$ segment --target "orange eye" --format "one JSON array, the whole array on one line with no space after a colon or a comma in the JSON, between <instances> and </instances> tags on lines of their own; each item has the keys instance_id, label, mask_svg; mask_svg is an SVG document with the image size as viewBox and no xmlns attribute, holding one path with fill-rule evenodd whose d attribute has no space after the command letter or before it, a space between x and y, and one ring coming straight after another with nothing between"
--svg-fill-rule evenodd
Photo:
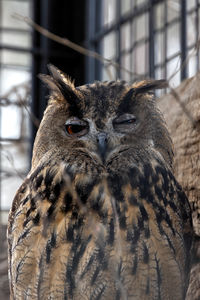
<instances>
[{"instance_id":1,"label":"orange eye","mask_svg":"<svg viewBox=\"0 0 200 300\"><path fill-rule=\"evenodd\" d=\"M69 134L73 134L73 130L72 125L68 125L67 127L67 131Z\"/></svg>"},{"instance_id":2,"label":"orange eye","mask_svg":"<svg viewBox=\"0 0 200 300\"><path fill-rule=\"evenodd\" d=\"M76 134L80 133L86 129L86 126L77 124L66 124L65 126L66 132L70 135Z\"/></svg>"}]
</instances>

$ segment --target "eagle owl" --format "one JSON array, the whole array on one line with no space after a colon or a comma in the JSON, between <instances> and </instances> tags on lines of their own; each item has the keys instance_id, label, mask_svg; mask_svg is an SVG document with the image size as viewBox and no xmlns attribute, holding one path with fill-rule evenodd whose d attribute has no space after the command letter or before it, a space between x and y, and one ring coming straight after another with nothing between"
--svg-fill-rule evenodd
<instances>
[{"instance_id":1,"label":"eagle owl","mask_svg":"<svg viewBox=\"0 0 200 300\"><path fill-rule=\"evenodd\" d=\"M68 77L54 66L49 65L51 76L40 75L51 91L49 102L35 140L31 170L15 197L9 216L8 234L9 252L9 268L11 299L125 299L177 299L184 299L188 285L190 264L190 255L192 240L192 230L190 208L187 198L174 177L172 168L173 156L172 144L163 119L157 108L152 90L163 87L165 81L142 81L129 85L124 81L101 82L75 87Z\"/></svg>"}]
</instances>

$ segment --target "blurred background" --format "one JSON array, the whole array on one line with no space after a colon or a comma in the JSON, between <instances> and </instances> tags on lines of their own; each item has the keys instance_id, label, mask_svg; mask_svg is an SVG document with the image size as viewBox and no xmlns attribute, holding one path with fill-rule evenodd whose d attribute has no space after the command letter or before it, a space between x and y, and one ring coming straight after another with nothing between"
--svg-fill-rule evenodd
<instances>
[{"instance_id":1,"label":"blurred background","mask_svg":"<svg viewBox=\"0 0 200 300\"><path fill-rule=\"evenodd\" d=\"M63 0L0 0L0 224L7 224L7 216L15 193L30 169L31 156L33 143L37 129L47 103L48 92L36 76L40 73L47 73L47 64L52 63L69 75L79 85L97 80L106 80L123 79L130 82L144 78L168 79L173 87L178 86L183 79L193 76L199 69L200 0L75 0L71 1ZM39 33L25 22L16 18L16 13L29 18L49 31L61 37L65 37L75 43L98 53L108 60L103 62L89 56L85 56ZM3 250L6 249L5 234L6 226L1 226L0 239L0 292L4 291L0 299L7 299L7 291L6 258ZM109 60L117 63L117 65L112 64Z\"/></svg>"}]
</instances>

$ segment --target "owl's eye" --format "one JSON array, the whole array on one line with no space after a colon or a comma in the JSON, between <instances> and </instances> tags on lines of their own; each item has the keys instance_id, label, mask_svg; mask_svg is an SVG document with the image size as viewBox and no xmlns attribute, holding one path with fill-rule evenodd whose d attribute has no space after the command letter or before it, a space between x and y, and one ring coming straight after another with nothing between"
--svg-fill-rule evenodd
<instances>
[{"instance_id":1,"label":"owl's eye","mask_svg":"<svg viewBox=\"0 0 200 300\"><path fill-rule=\"evenodd\" d=\"M88 128L87 124L86 124L82 122L66 122L65 126L65 130L68 135L73 136L71 135L80 136L84 135L88 132Z\"/></svg>"},{"instance_id":2,"label":"owl's eye","mask_svg":"<svg viewBox=\"0 0 200 300\"><path fill-rule=\"evenodd\" d=\"M113 125L130 125L136 123L136 121L137 121L135 116L130 114L124 114L115 119L113 123L115 124Z\"/></svg>"},{"instance_id":3,"label":"owl's eye","mask_svg":"<svg viewBox=\"0 0 200 300\"><path fill-rule=\"evenodd\" d=\"M136 118L135 117L130 119L114 122L116 123L114 124L132 124L136 122Z\"/></svg>"}]
</instances>

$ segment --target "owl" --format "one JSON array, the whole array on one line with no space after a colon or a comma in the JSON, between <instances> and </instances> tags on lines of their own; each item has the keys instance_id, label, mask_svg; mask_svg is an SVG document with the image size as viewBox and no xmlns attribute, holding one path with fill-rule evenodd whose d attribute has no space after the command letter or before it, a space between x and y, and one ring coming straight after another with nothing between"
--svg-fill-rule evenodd
<instances>
[{"instance_id":1,"label":"owl","mask_svg":"<svg viewBox=\"0 0 200 300\"><path fill-rule=\"evenodd\" d=\"M117 300L121 299L150 300L184 299L188 287L191 251L193 236L190 207L187 198L173 175L173 156L172 143L161 114L157 108L153 90L164 86L165 82L161 80L149 80L137 82L131 85L123 81L101 82L76 87L64 73L50 65L51 76L47 75L40 76L50 89L49 102L35 140L31 170L27 177L15 196L9 216L8 229L9 272L11 299L58 299L100 299Z\"/></svg>"}]
</instances>

